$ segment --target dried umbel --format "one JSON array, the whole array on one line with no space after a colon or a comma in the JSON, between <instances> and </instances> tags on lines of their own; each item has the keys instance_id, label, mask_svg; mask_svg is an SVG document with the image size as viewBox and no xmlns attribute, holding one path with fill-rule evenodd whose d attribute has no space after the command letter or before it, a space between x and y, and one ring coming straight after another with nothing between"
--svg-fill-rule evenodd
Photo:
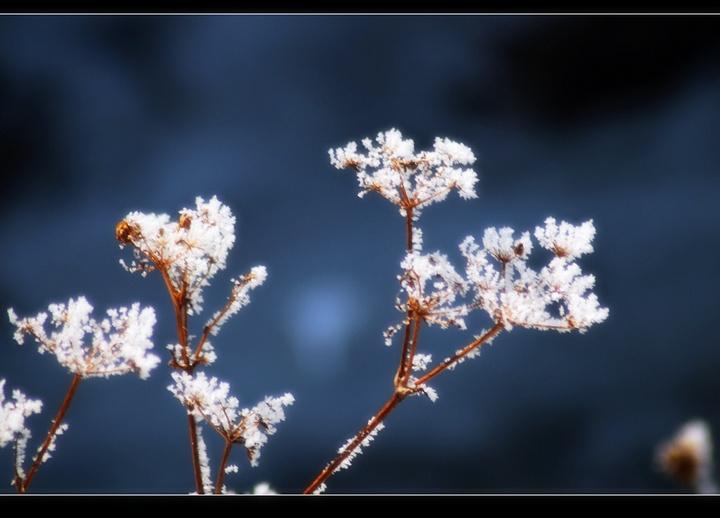
<instances>
[{"instance_id":1,"label":"dried umbel","mask_svg":"<svg viewBox=\"0 0 720 518\"><path fill-rule=\"evenodd\" d=\"M0 448L12 444L15 454L15 478L21 478L25 477L24 464L27 444L31 436L31 430L25 425L25 420L32 415L40 413L42 409L42 401L28 398L24 393L17 389L12 390L12 399L6 399L4 390L6 379L1 379L0 384Z\"/></svg>"},{"instance_id":2,"label":"dried umbel","mask_svg":"<svg viewBox=\"0 0 720 518\"><path fill-rule=\"evenodd\" d=\"M547 217L544 226L535 228L534 235L540 246L551 252L551 260L538 271L527 264L534 247L529 231L518 235L509 227L485 229L480 244L470 235L458 247L466 262L463 274L455 269L447 255L439 251L423 252L423 231L416 226L420 211L429 204L444 200L453 189L464 199L475 198L476 173L468 167L476 160L468 146L442 138L436 138L432 151L415 152L414 141L402 137L397 129L378 134L374 141L363 139L363 153L353 141L344 147L330 150L330 159L335 168L350 168L357 176L361 198L368 192L376 192L399 207L406 224L405 255L400 264L400 294L396 300L396 308L404 315L401 321L384 331L385 344L390 346L398 335L402 336L399 366L393 380L395 390L389 399L357 434L341 447L337 455L306 488L305 493L321 492L326 486L326 480L339 469L347 468L350 462L383 426L383 421L406 396L425 395L434 402L439 395L427 382L477 354L482 345L492 342L499 333L519 327L566 332L574 330L584 332L593 325L604 321L609 313L592 291L595 283L595 276L583 274L576 260L591 251L595 230L592 220L576 226ZM466 345L433 366L431 354L419 352L420 331L423 326L467 329L467 315L476 310L484 311L492 323Z\"/></svg>"},{"instance_id":3,"label":"dried umbel","mask_svg":"<svg viewBox=\"0 0 720 518\"><path fill-rule=\"evenodd\" d=\"M712 477L713 465L713 451L711 435L708 425L703 420L694 420L685 424L672 439L660 446L657 453L657 459L661 469L678 483L699 493L717 493L717 487Z\"/></svg>"},{"instance_id":4,"label":"dried umbel","mask_svg":"<svg viewBox=\"0 0 720 518\"><path fill-rule=\"evenodd\" d=\"M160 270L175 292L184 294L188 303L188 313L192 315L201 312L203 303L203 290L217 273L225 268L228 254L235 241L235 218L229 208L213 196L208 202L198 196L195 201L195 208L183 208L175 219L166 214L131 212L116 225L116 236L121 246L132 246L134 259L128 264L121 260L121 264L130 272L138 272L144 275L156 269Z\"/></svg>"},{"instance_id":5,"label":"dried umbel","mask_svg":"<svg viewBox=\"0 0 720 518\"><path fill-rule=\"evenodd\" d=\"M184 372L171 374L174 382L168 389L198 421L206 421L225 441L225 451L218 473L219 477L216 486L216 492L224 492L224 475L229 472L237 472L237 466L226 466L233 445L238 444L245 448L249 460L252 466L257 466L262 447L267 443L268 437L277 431L276 425L285 420L284 407L294 404L294 397L289 393L276 397L266 397L263 401L251 408L240 408L238 399L230 394L229 384L214 377L208 378L203 372L193 375ZM205 473L210 471L207 461L201 461L201 468Z\"/></svg>"},{"instance_id":6,"label":"dried umbel","mask_svg":"<svg viewBox=\"0 0 720 518\"><path fill-rule=\"evenodd\" d=\"M433 203L444 200L452 190L456 190L460 197L467 199L476 198L475 187L477 176L473 169L465 166L471 165L477 160L469 147L445 138L436 138L432 151L415 152L413 140L403 139L400 131L393 129L378 134L374 141L368 138L361 140L364 151L358 152L358 144L352 141L342 148L330 149L329 154L332 165L339 169L351 169L356 173L360 189L359 196L363 197L367 192L375 192L399 207L401 215L413 214L418 217L422 209Z\"/></svg>"},{"instance_id":7,"label":"dried umbel","mask_svg":"<svg viewBox=\"0 0 720 518\"><path fill-rule=\"evenodd\" d=\"M32 317L19 318L11 307L8 311L10 321L16 328L14 339L22 345L27 335L38 343L40 353L49 353L55 356L58 362L72 373L84 377L107 377L135 372L144 380L160 362L159 357L149 352L153 349L152 334L156 319L154 310L150 307L141 308L138 302L129 307L111 308L106 311L106 318L98 321L91 317L93 308L82 295L65 303L50 304L47 312L41 312ZM49 325L51 332L45 329Z\"/></svg>"}]
</instances>

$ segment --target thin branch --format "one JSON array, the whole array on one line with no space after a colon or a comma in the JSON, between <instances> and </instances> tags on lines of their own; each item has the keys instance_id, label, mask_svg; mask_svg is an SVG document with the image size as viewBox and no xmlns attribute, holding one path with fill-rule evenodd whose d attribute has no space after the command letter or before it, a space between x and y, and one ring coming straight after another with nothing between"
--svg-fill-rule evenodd
<instances>
[{"instance_id":1,"label":"thin branch","mask_svg":"<svg viewBox=\"0 0 720 518\"><path fill-rule=\"evenodd\" d=\"M488 331L473 341L449 358L446 359L417 380L414 385L419 386L429 381L441 373L455 364L474 350L490 340L500 333L504 327L503 323L498 323Z\"/></svg>"},{"instance_id":2,"label":"thin branch","mask_svg":"<svg viewBox=\"0 0 720 518\"><path fill-rule=\"evenodd\" d=\"M305 494L311 494L323 484L338 468L345 460L363 441L367 436L371 434L393 409L403 400L404 396L395 392L383 406L371 419L366 426L361 429L347 446L325 467L303 492Z\"/></svg>"},{"instance_id":3,"label":"thin branch","mask_svg":"<svg viewBox=\"0 0 720 518\"><path fill-rule=\"evenodd\" d=\"M44 458L60 426L65 415L69 408L82 377L80 374L75 374L72 379L63 401L58 410L46 437L37 453L33 462L26 476L17 487L19 493L25 493L28 489Z\"/></svg>"},{"instance_id":4,"label":"thin branch","mask_svg":"<svg viewBox=\"0 0 720 518\"><path fill-rule=\"evenodd\" d=\"M204 494L204 490L200 465L197 432L197 424L194 416L190 413L188 413L188 423L191 446L193 469L197 494Z\"/></svg>"},{"instance_id":5,"label":"thin branch","mask_svg":"<svg viewBox=\"0 0 720 518\"><path fill-rule=\"evenodd\" d=\"M233 445L231 441L226 440L224 449L220 465L218 471L215 486L215 494L221 494L224 482L226 465L228 461Z\"/></svg>"}]
</instances>

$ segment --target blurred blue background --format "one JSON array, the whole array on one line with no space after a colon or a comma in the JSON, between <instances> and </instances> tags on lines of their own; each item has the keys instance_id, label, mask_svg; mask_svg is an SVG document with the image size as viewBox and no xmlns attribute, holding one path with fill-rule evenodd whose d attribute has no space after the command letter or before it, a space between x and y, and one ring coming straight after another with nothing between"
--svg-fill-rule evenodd
<instances>
[{"instance_id":1,"label":"blurred blue background","mask_svg":"<svg viewBox=\"0 0 720 518\"><path fill-rule=\"evenodd\" d=\"M639 492L676 490L653 465L654 448L688 418L704 417L720 435L720 349L717 337L720 231L717 208L720 189L720 22L717 18L430 16L5 17L0 18L0 156L2 160L0 306L31 315L52 303L85 293L98 310L139 300L156 306L160 321L155 333L158 349L175 340L172 313L160 278L132 276L121 269L113 225L130 209L174 213L200 195L217 195L238 215L237 240L226 270L206 293L206 312L223 304L231 277L258 263L268 265L270 279L215 341L220 359L209 371L232 384L242 403L251 405L264 395L292 391L298 399L252 469L238 451L239 474L227 477L230 487L241 493L264 479L283 492L298 492L388 396L399 350L383 346L381 332L400 317L393 307L404 229L396 209L377 197L357 198L355 177L330 167L326 149L397 126L422 149L443 135L470 145L478 157L479 199L467 202L455 197L424 211L425 248L444 250L460 265L456 246L464 236L495 224L530 230L549 215L577 222L594 217L597 230L596 251L582 265L598 277L597 295L612 310L608 321L584 335L563 335L517 330L500 338L476 360L437 380L439 402L411 398L393 414L375 444L329 484L331 492ZM166 392L170 372L163 364L147 382L130 376L84 382L68 415L69 430L32 485L35 492L189 492L193 486L183 408ZM11 325L1 318L0 378L45 402L45 412L31 419L35 449L71 378L48 356L13 343ZM468 339L468 333L431 331L424 335L422 349L440 358ZM10 448L0 449L2 491L12 491ZM222 446L206 431L214 466Z\"/></svg>"}]
</instances>

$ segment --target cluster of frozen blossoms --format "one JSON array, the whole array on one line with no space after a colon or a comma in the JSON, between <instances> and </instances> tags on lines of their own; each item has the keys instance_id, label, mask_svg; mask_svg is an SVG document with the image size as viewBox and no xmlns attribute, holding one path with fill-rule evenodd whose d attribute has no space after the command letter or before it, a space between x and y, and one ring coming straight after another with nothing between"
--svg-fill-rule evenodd
<instances>
[{"instance_id":1,"label":"cluster of frozen blossoms","mask_svg":"<svg viewBox=\"0 0 720 518\"><path fill-rule=\"evenodd\" d=\"M230 293L224 305L208 319L196 337L188 331L188 317L202 312L204 304L203 291L217 273L225 269L228 255L235 242L235 218L230 209L213 196L209 201L197 196L194 208L183 208L175 219L167 214L144 213L135 211L128 214L116 225L116 236L121 248L131 246L133 258L129 264L121 260L122 266L131 273L138 272L144 276L153 271L159 271L170 297L178 324L178 342L166 346L170 350L173 384L167 388L181 403L189 416L197 493L224 493L229 491L224 483L225 474L238 472L237 465L227 463L232 445L239 444L244 447L252 466L257 466L261 448L276 431L276 425L285 419L284 407L294 403L294 397L288 393L276 398L268 397L252 408L240 408L238 399L230 394L230 385L195 369L214 363L217 353L210 340L230 318L250 303L250 292L267 281L267 269L262 265L253 267L247 273L232 279ZM201 427L203 421L224 439L226 451L217 470L217 479L213 485L209 458Z\"/></svg>"},{"instance_id":2,"label":"cluster of frozen blossoms","mask_svg":"<svg viewBox=\"0 0 720 518\"><path fill-rule=\"evenodd\" d=\"M563 332L575 330L582 332L608 318L608 309L602 306L594 292L595 276L583 273L577 261L582 256L592 252L595 229L592 220L576 225L550 217L534 231L535 240L540 247L550 252L550 260L539 269L528 264L534 246L530 232L517 233L510 227L486 229L479 241L471 235L462 240L459 250L465 262L464 271L458 271L447 256L439 251L425 252L423 248L422 230L416 226L422 209L434 202L444 200L453 189L464 199L476 198L475 186L478 180L476 172L470 166L476 161L473 152L466 145L444 138L436 138L431 151L415 151L414 141L404 138L397 129L378 133L375 139L362 139L362 149L354 142L329 151L331 164L339 169L350 169L355 173L360 188L359 197L374 191L398 207L406 222L406 254L400 263L400 292L394 305L405 317L384 332L385 343L390 346L404 328L401 359L395 379L395 394L357 435L340 448L339 454L307 488L306 493L325 489L325 480L338 470L348 467L349 463L382 426L382 419L407 395L424 394L435 402L438 393L426 383L445 370L451 370L463 361L476 355L480 346L493 340L500 332L522 327ZM432 355L418 352L420 325L467 329L467 316L474 310L485 311L493 326L476 336L474 341L432 367Z\"/></svg>"},{"instance_id":3,"label":"cluster of frozen blossoms","mask_svg":"<svg viewBox=\"0 0 720 518\"><path fill-rule=\"evenodd\" d=\"M40 354L49 353L55 356L58 362L72 373L84 377L107 377L134 372L145 380L160 361L159 357L149 352L153 348L152 335L156 319L154 309L150 307L141 308L139 302L127 307L107 309L105 318L99 321L92 318L93 306L82 296L64 303L50 304L47 312L41 312L32 317L19 318L11 307L8 311L10 321L16 328L14 337L18 344L23 344L27 335L36 341ZM51 329L48 335L48 325Z\"/></svg>"},{"instance_id":4,"label":"cluster of frozen blossoms","mask_svg":"<svg viewBox=\"0 0 720 518\"><path fill-rule=\"evenodd\" d=\"M476 198L475 187L477 176L471 168L464 167L472 164L477 160L469 147L445 138L436 138L432 151L415 152L413 140L403 138L400 131L392 129L378 134L374 140L367 138L361 141L364 152L359 152L357 143L351 142L342 148L330 149L329 154L332 165L339 169L350 168L356 172L360 189L359 196L362 197L369 192L376 192L399 207L402 216L411 213L417 218L421 210L431 204L444 200L452 190L456 190L460 197L467 199Z\"/></svg>"}]
</instances>

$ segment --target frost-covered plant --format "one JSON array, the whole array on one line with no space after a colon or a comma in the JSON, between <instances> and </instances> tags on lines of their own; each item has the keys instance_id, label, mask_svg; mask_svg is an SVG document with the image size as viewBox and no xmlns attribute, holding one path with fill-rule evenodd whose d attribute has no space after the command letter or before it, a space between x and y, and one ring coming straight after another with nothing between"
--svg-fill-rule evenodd
<instances>
[{"instance_id":1,"label":"frost-covered plant","mask_svg":"<svg viewBox=\"0 0 720 518\"><path fill-rule=\"evenodd\" d=\"M268 436L274 434L277 430L275 425L285 419L284 407L293 404L294 398L289 392L279 397L268 397L252 408L240 408L238 398L229 395L230 388L228 383L220 382L215 377L209 378L202 372L192 375L185 372L176 372L171 375L175 383L167 387L191 414L198 420L204 420L223 438L225 445L214 488L215 493L225 492L224 479L226 473L237 472L237 465L227 465L232 448L236 444L243 446L252 466L257 466L261 448L267 441ZM207 485L212 490L209 477L209 466L201 461L203 474L203 484L207 492Z\"/></svg>"},{"instance_id":2,"label":"frost-covered plant","mask_svg":"<svg viewBox=\"0 0 720 518\"><path fill-rule=\"evenodd\" d=\"M292 394L265 400L251 409L240 409L237 398L230 396L228 384L195 372L197 368L213 363L217 356L209 338L216 335L227 320L250 302L250 292L264 283L267 277L265 266L255 266L247 273L231 280L230 294L224 305L207 320L197 337L189 333L189 317L203 312L203 291L215 275L226 267L227 257L235 241L235 219L230 208L213 196L209 201L197 196L194 208L183 208L175 219L166 214L131 212L116 225L116 236L121 248L131 247L133 256L132 262L119 261L127 271L145 276L150 272L158 271L170 296L176 320L178 342L168 345L174 384L167 387L184 406L187 414L196 490L197 494L225 492L224 479L226 473L237 471L237 465L227 465L233 444L241 444L246 448L252 465L256 465L260 449L275 431L275 425L286 417L282 408L294 402ZM225 447L214 485L200 424L203 420L224 439Z\"/></svg>"},{"instance_id":3,"label":"frost-covered plant","mask_svg":"<svg viewBox=\"0 0 720 518\"><path fill-rule=\"evenodd\" d=\"M25 419L33 414L40 413L42 409L42 401L29 399L18 389L12 390L12 399L6 400L4 390L6 379L1 379L0 384L0 449L11 443L14 448L14 471L13 482L20 491L26 476L24 469L24 461L26 454L27 443L31 437L31 431L25 424Z\"/></svg>"},{"instance_id":4,"label":"frost-covered plant","mask_svg":"<svg viewBox=\"0 0 720 518\"><path fill-rule=\"evenodd\" d=\"M711 433L708 425L704 420L697 419L685 423L670 440L661 444L657 451L656 456L659 467L668 475L681 485L701 494L714 494L718 492L718 488L713 476L713 447Z\"/></svg>"},{"instance_id":5,"label":"frost-covered plant","mask_svg":"<svg viewBox=\"0 0 720 518\"><path fill-rule=\"evenodd\" d=\"M360 188L359 197L373 191L396 205L405 221L405 255L400 264L400 291L395 304L404 317L384 332L385 344L391 345L396 334L402 333L400 360L395 376L393 394L360 431L343 445L336 456L305 489L305 494L325 491L327 479L340 469L347 468L352 460L384 426L384 419L409 395L425 395L434 402L438 393L427 384L441 373L476 355L482 345L491 342L499 333L520 327L567 332L574 330L582 332L608 318L608 309L601 306L592 290L595 280L593 276L584 274L576 261L583 255L593 251L592 242L596 231L591 220L577 226L547 217L543 226L536 227L534 235L539 245L551 253L549 262L540 269L533 269L527 262L534 247L529 231L516 236L513 228L487 228L479 242L470 235L460 243L460 252L465 260L464 273L455 269L447 256L439 251L424 252L421 230L417 225L422 210L430 204L444 200L453 189L464 199L476 198L477 175L471 167L476 158L468 146L443 138L436 138L432 150L416 152L413 140L403 138L399 130L393 129L378 134L376 139L362 139L362 149L354 142L329 151L331 164L340 169L351 169L356 175ZM489 315L492 324L452 355L432 366L432 355L418 352L420 330L425 325L466 330L466 316L477 309Z\"/></svg>"},{"instance_id":6,"label":"frost-covered plant","mask_svg":"<svg viewBox=\"0 0 720 518\"><path fill-rule=\"evenodd\" d=\"M52 422L44 441L40 446L27 473L23 468L26 446L31 433L19 418L40 411L41 404L40 400L28 400L18 391L13 392L14 403L6 403L0 416L0 446L3 446L4 428L12 432L16 455L14 484L18 492L26 492L39 468L50 456L55 447L56 438L67 430L68 426L63 420L69 408L81 380L93 377L107 377L131 373L135 373L145 380L161 360L149 351L153 348L152 335L156 320L154 310L150 307L142 308L137 302L129 308L123 307L106 310L106 317L98 321L91 316L93 308L83 296L65 303L50 304L47 312L41 312L32 317L20 318L12 308L7 311L10 321L16 328L14 338L21 346L28 336L35 341L41 354L48 353L54 355L60 365L68 369L73 376L65 397Z\"/></svg>"}]
</instances>

